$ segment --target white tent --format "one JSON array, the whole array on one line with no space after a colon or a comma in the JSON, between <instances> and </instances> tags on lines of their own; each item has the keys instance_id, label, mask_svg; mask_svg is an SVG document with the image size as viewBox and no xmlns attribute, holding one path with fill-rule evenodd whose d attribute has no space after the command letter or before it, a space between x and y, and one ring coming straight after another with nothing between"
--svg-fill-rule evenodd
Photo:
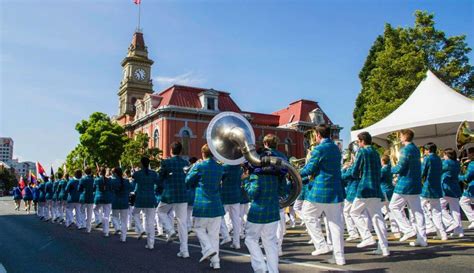
<instances>
[{"instance_id":1,"label":"white tent","mask_svg":"<svg viewBox=\"0 0 474 273\"><path fill-rule=\"evenodd\" d=\"M380 121L368 127L355 131L351 131L351 141L356 140L359 133L365 131L369 132L372 136L375 143L386 147L388 143L386 140L388 135L393 132L403 129L412 129L416 135L414 141L417 146L423 145L428 142L434 142L439 148L456 148L455 134L462 121L468 120L471 129L474 129L474 101L460 94L452 89L435 76L432 72L428 70L426 78L421 82L407 100L389 115Z\"/></svg>"}]
</instances>

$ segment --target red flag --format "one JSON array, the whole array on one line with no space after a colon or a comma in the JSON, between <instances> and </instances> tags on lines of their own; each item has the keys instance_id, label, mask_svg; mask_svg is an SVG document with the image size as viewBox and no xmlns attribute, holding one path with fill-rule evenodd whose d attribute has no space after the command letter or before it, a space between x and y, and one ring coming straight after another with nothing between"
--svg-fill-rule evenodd
<instances>
[{"instance_id":1,"label":"red flag","mask_svg":"<svg viewBox=\"0 0 474 273\"><path fill-rule=\"evenodd\" d=\"M18 184L20 188L20 189L24 189L25 187L25 183L22 176L21 176L20 180Z\"/></svg>"},{"instance_id":2,"label":"red flag","mask_svg":"<svg viewBox=\"0 0 474 273\"><path fill-rule=\"evenodd\" d=\"M141 0L134 0L134 3L138 5L142 4L141 3Z\"/></svg>"},{"instance_id":3,"label":"red flag","mask_svg":"<svg viewBox=\"0 0 474 273\"><path fill-rule=\"evenodd\" d=\"M37 174L39 174L43 179L43 181L46 176L46 173L44 169L40 163L38 161L36 164L37 170Z\"/></svg>"}]
</instances>

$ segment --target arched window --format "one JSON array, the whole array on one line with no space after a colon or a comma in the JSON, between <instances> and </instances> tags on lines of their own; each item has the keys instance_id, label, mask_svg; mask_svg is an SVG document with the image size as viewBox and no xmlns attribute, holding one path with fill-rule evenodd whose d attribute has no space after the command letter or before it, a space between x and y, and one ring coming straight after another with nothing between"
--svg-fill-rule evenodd
<instances>
[{"instance_id":1,"label":"arched window","mask_svg":"<svg viewBox=\"0 0 474 273\"><path fill-rule=\"evenodd\" d=\"M291 149L292 143L291 139L290 138L286 138L284 143L285 147L285 151L287 156L289 157L293 156L292 153Z\"/></svg>"},{"instance_id":2,"label":"arched window","mask_svg":"<svg viewBox=\"0 0 474 273\"><path fill-rule=\"evenodd\" d=\"M191 135L189 131L185 129L181 131L181 143L183 148L182 153L182 154L186 156L189 155L189 151L190 139Z\"/></svg>"},{"instance_id":3,"label":"arched window","mask_svg":"<svg viewBox=\"0 0 474 273\"><path fill-rule=\"evenodd\" d=\"M153 134L153 147L155 148L159 148L159 133L158 129L155 129L154 133Z\"/></svg>"}]
</instances>

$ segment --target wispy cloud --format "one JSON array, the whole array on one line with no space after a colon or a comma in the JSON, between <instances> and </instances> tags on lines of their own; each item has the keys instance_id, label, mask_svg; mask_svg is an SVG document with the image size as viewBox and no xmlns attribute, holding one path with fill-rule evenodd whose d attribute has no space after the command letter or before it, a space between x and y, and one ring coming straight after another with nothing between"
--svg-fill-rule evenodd
<instances>
[{"instance_id":1,"label":"wispy cloud","mask_svg":"<svg viewBox=\"0 0 474 273\"><path fill-rule=\"evenodd\" d=\"M197 74L191 71L186 73L175 76L158 76L154 78L154 81L161 87L166 87L174 84L187 85L193 86L194 85L201 85L205 83L206 79L200 75Z\"/></svg>"}]
</instances>

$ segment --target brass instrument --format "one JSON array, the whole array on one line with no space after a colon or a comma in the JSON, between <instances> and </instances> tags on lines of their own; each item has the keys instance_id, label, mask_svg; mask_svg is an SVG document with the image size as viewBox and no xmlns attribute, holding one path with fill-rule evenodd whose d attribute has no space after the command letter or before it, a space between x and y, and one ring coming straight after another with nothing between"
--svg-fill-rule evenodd
<instances>
[{"instance_id":1,"label":"brass instrument","mask_svg":"<svg viewBox=\"0 0 474 273\"><path fill-rule=\"evenodd\" d=\"M398 132L394 132L387 137L388 143L389 141L389 146L390 158L392 165L397 165L398 162L400 157L400 151L402 147L402 143L400 137L400 133Z\"/></svg>"},{"instance_id":2,"label":"brass instrument","mask_svg":"<svg viewBox=\"0 0 474 273\"><path fill-rule=\"evenodd\" d=\"M463 121L458 128L456 135L456 144L458 151L462 151L466 145L470 143L474 143L474 131L471 130L467 121Z\"/></svg>"},{"instance_id":3,"label":"brass instrument","mask_svg":"<svg viewBox=\"0 0 474 273\"><path fill-rule=\"evenodd\" d=\"M300 193L302 188L302 180L296 168L286 161L274 156L265 156L261 158L256 152L255 143L255 137L253 129L248 121L242 115L232 112L222 112L214 117L211 121L206 132L207 143L213 155L220 161L232 165L237 165L242 164L245 160L254 166L277 166L287 169L290 177L292 185L290 194L283 199L280 199L280 207L283 208L292 204L296 199Z\"/></svg>"},{"instance_id":4,"label":"brass instrument","mask_svg":"<svg viewBox=\"0 0 474 273\"><path fill-rule=\"evenodd\" d=\"M295 157L290 157L289 160L290 164L296 168L300 168L304 166L306 162L307 158L302 158L298 159Z\"/></svg>"}]
</instances>

